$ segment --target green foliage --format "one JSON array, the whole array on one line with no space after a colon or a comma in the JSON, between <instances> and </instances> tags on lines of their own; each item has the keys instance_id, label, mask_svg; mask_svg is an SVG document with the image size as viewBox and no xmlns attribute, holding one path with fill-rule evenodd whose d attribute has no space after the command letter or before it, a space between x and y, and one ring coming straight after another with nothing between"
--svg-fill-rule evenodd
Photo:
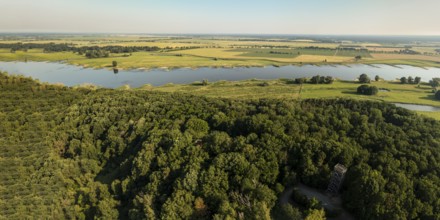
<instances>
[{"instance_id":1,"label":"green foliage","mask_svg":"<svg viewBox=\"0 0 440 220\"><path fill-rule=\"evenodd\" d=\"M197 139L201 138L207 134L209 130L209 126L207 122L201 119L195 118L190 118L185 124L185 131L192 135L193 137Z\"/></svg>"},{"instance_id":2,"label":"green foliage","mask_svg":"<svg viewBox=\"0 0 440 220\"><path fill-rule=\"evenodd\" d=\"M205 86L206 86L210 83L209 82L207 79L203 79L202 81L202 85Z\"/></svg>"},{"instance_id":3,"label":"green foliage","mask_svg":"<svg viewBox=\"0 0 440 220\"><path fill-rule=\"evenodd\" d=\"M440 100L440 90L436 92L435 95L436 99Z\"/></svg>"},{"instance_id":4,"label":"green foliage","mask_svg":"<svg viewBox=\"0 0 440 220\"><path fill-rule=\"evenodd\" d=\"M371 81L368 75L366 74L361 74L359 77L359 82L362 83L370 83Z\"/></svg>"},{"instance_id":5,"label":"green foliage","mask_svg":"<svg viewBox=\"0 0 440 220\"><path fill-rule=\"evenodd\" d=\"M317 76L313 76L310 80L310 83L315 84L332 84L334 82L334 78L330 76L327 76L323 77L325 76L315 75Z\"/></svg>"},{"instance_id":6,"label":"green foliage","mask_svg":"<svg viewBox=\"0 0 440 220\"><path fill-rule=\"evenodd\" d=\"M101 89L93 90L41 84L27 78L0 74L1 101L0 110L0 162L2 206L1 215L8 219L45 218L67 219L117 219L267 219L276 215L276 209L293 219L300 219L300 209L310 219L320 219L325 215L316 202L310 202L298 209L288 206L277 207L279 194L285 184L293 184L298 181L320 189L327 187L332 167L340 162L349 168L342 190L344 204L358 219L439 219L440 207L438 200L440 193L440 122L385 103L344 99L331 100L309 99L298 102L279 100L250 100L244 101L206 98L176 93Z\"/></svg>"},{"instance_id":7,"label":"green foliage","mask_svg":"<svg viewBox=\"0 0 440 220\"><path fill-rule=\"evenodd\" d=\"M310 211L308 215L306 216L305 220L323 220L327 219L325 217L325 213L323 209L317 210L318 209L313 209L315 210Z\"/></svg>"},{"instance_id":8,"label":"green foliage","mask_svg":"<svg viewBox=\"0 0 440 220\"><path fill-rule=\"evenodd\" d=\"M432 78L434 79L430 80L430 85L434 88L436 88L440 86L440 78Z\"/></svg>"},{"instance_id":9,"label":"green foliage","mask_svg":"<svg viewBox=\"0 0 440 220\"><path fill-rule=\"evenodd\" d=\"M362 85L357 88L357 92L358 94L367 95L376 95L378 92L379 91L377 87L376 86Z\"/></svg>"},{"instance_id":10,"label":"green foliage","mask_svg":"<svg viewBox=\"0 0 440 220\"><path fill-rule=\"evenodd\" d=\"M416 78L415 76L414 82L415 84L419 84L421 81L421 77L417 76Z\"/></svg>"},{"instance_id":11,"label":"green foliage","mask_svg":"<svg viewBox=\"0 0 440 220\"><path fill-rule=\"evenodd\" d=\"M401 84L419 84L421 81L421 77L418 77L418 76L414 78L411 76L407 76L409 77L401 77L400 80Z\"/></svg>"},{"instance_id":12,"label":"green foliage","mask_svg":"<svg viewBox=\"0 0 440 220\"><path fill-rule=\"evenodd\" d=\"M403 84L407 84L408 83L408 79L405 77L401 77L400 81L402 85Z\"/></svg>"},{"instance_id":13,"label":"green foliage","mask_svg":"<svg viewBox=\"0 0 440 220\"><path fill-rule=\"evenodd\" d=\"M302 215L299 209L296 208L289 204L286 204L282 205L277 205L272 211L272 213L273 219L278 220L299 220L303 219Z\"/></svg>"},{"instance_id":14,"label":"green foliage","mask_svg":"<svg viewBox=\"0 0 440 220\"><path fill-rule=\"evenodd\" d=\"M107 51L99 49L95 50L87 50L85 53L86 57L89 58L96 58L109 57L110 53Z\"/></svg>"},{"instance_id":15,"label":"green foliage","mask_svg":"<svg viewBox=\"0 0 440 220\"><path fill-rule=\"evenodd\" d=\"M296 84L302 84L306 82L307 81L306 78L297 78L294 80Z\"/></svg>"}]
</instances>

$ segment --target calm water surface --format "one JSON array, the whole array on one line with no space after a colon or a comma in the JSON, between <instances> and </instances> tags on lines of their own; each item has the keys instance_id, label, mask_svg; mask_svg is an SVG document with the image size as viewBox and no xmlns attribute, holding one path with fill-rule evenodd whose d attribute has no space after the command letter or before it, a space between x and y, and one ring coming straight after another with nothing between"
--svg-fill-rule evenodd
<instances>
[{"instance_id":1,"label":"calm water surface","mask_svg":"<svg viewBox=\"0 0 440 220\"><path fill-rule=\"evenodd\" d=\"M392 103L394 104L398 107L400 107L411 110L416 111L434 112L438 112L440 111L440 107L431 106L427 105L407 104L401 103Z\"/></svg>"},{"instance_id":2,"label":"calm water surface","mask_svg":"<svg viewBox=\"0 0 440 220\"><path fill-rule=\"evenodd\" d=\"M112 70L104 69L92 69L60 63L38 62L0 62L0 70L9 72L11 74L21 74L26 76L30 76L43 82L56 83L62 83L67 86L72 86L86 83L90 83L105 87L114 88L126 85L133 87L138 87L146 84L150 84L156 86L169 83L182 84L186 84L207 79L211 81L227 80L264 79L292 78L303 77L310 77L317 74L327 76L332 76L344 80L355 80L361 73L366 73L372 78L377 75L386 80L392 80L405 76L418 76L422 77L422 81L428 81L434 77L440 77L440 68L429 68L425 69L411 66L400 66L396 67L385 65L354 65L346 66L342 65L332 66L315 66L311 65L297 66L271 67L259 68L260 67L244 68L235 68L231 69L221 68L179 69L169 71L157 69L148 71L130 70L120 70L118 74L114 74Z\"/></svg>"}]
</instances>

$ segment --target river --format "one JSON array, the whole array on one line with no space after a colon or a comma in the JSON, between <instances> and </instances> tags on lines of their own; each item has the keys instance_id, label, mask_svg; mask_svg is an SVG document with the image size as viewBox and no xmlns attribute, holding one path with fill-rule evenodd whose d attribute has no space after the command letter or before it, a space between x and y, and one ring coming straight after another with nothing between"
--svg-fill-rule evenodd
<instances>
[{"instance_id":1,"label":"river","mask_svg":"<svg viewBox=\"0 0 440 220\"><path fill-rule=\"evenodd\" d=\"M428 81L434 77L440 77L440 68L423 68L408 66L370 65L352 65L348 66L342 65L330 66L332 65L319 66L309 65L297 66L267 67L263 68L259 67L243 68L215 68L183 69L167 70L155 69L147 71L137 70L121 70L115 75L112 70L106 69L94 69L60 63L42 62L0 62L0 70L5 71L11 74L19 74L32 77L38 79L42 82L57 83L61 83L67 86L72 86L86 83L90 83L104 87L115 88L125 85L129 85L134 88L147 84L157 86L169 83L180 84L186 84L205 79L212 81L226 80L231 81L250 79L272 79L287 78L310 77L318 74L322 76L332 76L344 80L355 80L360 74L365 73L373 78L377 75L386 80L392 80L405 76L421 76L423 81Z\"/></svg>"}]
</instances>

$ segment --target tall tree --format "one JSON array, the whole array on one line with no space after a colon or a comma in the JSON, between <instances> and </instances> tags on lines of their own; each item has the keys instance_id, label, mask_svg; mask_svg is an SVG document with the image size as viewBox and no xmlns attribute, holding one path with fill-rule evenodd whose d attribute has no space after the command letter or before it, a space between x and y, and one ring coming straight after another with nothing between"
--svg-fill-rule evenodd
<instances>
[{"instance_id":1,"label":"tall tree","mask_svg":"<svg viewBox=\"0 0 440 220\"><path fill-rule=\"evenodd\" d=\"M408 83L408 79L405 77L401 77L400 80L401 84L407 84Z\"/></svg>"},{"instance_id":2,"label":"tall tree","mask_svg":"<svg viewBox=\"0 0 440 220\"><path fill-rule=\"evenodd\" d=\"M362 83L370 83L371 81L367 74L363 73L365 74L361 74L359 77L359 82Z\"/></svg>"}]
</instances>

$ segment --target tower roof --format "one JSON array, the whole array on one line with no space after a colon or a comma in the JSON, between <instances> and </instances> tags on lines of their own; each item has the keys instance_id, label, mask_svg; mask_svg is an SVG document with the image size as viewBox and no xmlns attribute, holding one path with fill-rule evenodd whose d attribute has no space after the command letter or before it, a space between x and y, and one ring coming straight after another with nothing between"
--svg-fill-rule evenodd
<instances>
[{"instance_id":1,"label":"tower roof","mask_svg":"<svg viewBox=\"0 0 440 220\"><path fill-rule=\"evenodd\" d=\"M334 170L339 173L344 173L348 170L347 169L344 165L338 163L338 164L335 165Z\"/></svg>"}]
</instances>

